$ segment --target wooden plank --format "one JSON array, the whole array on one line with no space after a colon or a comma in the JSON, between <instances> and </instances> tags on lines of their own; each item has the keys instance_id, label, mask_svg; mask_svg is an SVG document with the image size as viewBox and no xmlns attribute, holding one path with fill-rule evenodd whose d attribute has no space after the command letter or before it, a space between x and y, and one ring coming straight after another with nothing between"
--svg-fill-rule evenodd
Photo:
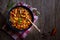
<instances>
[{"instance_id":1,"label":"wooden plank","mask_svg":"<svg viewBox=\"0 0 60 40\"><path fill-rule=\"evenodd\" d=\"M57 31L56 36L56 40L60 40L60 0L56 0L56 7L55 11L56 17L56 25Z\"/></svg>"}]
</instances>

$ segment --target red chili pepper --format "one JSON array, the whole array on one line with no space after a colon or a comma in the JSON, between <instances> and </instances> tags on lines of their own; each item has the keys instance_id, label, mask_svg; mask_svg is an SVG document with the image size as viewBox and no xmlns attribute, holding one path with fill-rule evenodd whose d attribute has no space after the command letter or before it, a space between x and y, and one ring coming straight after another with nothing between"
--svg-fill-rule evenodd
<instances>
[{"instance_id":1,"label":"red chili pepper","mask_svg":"<svg viewBox=\"0 0 60 40\"><path fill-rule=\"evenodd\" d=\"M55 36L56 32L56 27L55 27L52 29L51 36Z\"/></svg>"}]
</instances>

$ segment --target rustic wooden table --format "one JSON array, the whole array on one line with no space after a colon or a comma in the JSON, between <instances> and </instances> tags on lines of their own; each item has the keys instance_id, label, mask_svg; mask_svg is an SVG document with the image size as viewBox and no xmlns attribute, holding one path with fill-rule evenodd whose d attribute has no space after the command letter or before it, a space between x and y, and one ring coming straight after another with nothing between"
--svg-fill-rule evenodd
<instances>
[{"instance_id":1,"label":"rustic wooden table","mask_svg":"<svg viewBox=\"0 0 60 40\"><path fill-rule=\"evenodd\" d=\"M37 8L38 10L41 14L38 16L39 18L36 24L38 27L39 28L41 29L41 33L39 33L34 27L32 31L32 33L31 31L25 39L26 40L56 40L56 38L54 37L50 37L49 33L47 33L51 31L53 27L57 25L59 27L58 25L60 24L58 23L60 19L59 18L59 14L57 10L60 10L58 8L60 7L58 5L60 4L56 2L58 2L58 0L11 0L11 3L12 1L17 3L18 2L24 2L31 5L33 7ZM3 0L5 1L0 0L2 3L1 5L0 3L1 7L0 5L0 11L3 12L5 7L6 7L8 0ZM42 35L40 34L44 33L48 36L47 37L46 39L42 38ZM58 37L57 35L57 39L59 40ZM57 9L56 11L56 7L58 7ZM4 14L6 14L5 12ZM57 12L57 16L56 14ZM56 17L57 17L57 18L56 19ZM57 22L57 23L56 24L56 22ZM58 34L58 33L57 32L57 34Z\"/></svg>"}]
</instances>

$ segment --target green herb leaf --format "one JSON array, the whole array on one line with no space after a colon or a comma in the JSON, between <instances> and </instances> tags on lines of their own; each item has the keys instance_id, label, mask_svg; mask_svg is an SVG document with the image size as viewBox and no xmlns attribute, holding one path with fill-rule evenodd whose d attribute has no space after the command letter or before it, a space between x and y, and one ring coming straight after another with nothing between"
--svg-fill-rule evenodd
<instances>
[{"instance_id":1,"label":"green herb leaf","mask_svg":"<svg viewBox=\"0 0 60 40\"><path fill-rule=\"evenodd\" d=\"M22 18L19 18L18 20L18 24L20 24L22 22Z\"/></svg>"}]
</instances>

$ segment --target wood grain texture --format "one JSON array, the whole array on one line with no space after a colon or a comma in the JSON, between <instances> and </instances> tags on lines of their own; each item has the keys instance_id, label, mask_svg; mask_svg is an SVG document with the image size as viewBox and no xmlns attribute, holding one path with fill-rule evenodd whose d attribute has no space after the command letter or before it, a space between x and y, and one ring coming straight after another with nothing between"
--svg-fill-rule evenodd
<instances>
[{"instance_id":1,"label":"wood grain texture","mask_svg":"<svg viewBox=\"0 0 60 40\"><path fill-rule=\"evenodd\" d=\"M58 23L60 19L59 16L60 18L60 14L59 13L60 11L57 11L60 9L60 6L57 5L60 5L59 1L55 0L12 0L17 3L18 2L24 2L32 6L33 7L38 9L38 10L41 14L38 16L39 18L36 24L38 27L39 28L41 29L41 33L39 33L34 27L32 31L33 32L30 32L26 38L23 40L56 40L55 36L53 37L52 38L48 32L50 32L55 25L55 23L57 27L58 26L59 27L60 23ZM46 39L42 38L42 34L41 36L42 33L46 33L47 37L46 35ZM57 34L57 38L58 40L58 36ZM56 14L57 12L57 16ZM11 0L11 2L12 2L12 1ZM57 7L59 8L56 8ZM56 11L56 9L57 9L57 10ZM56 16L56 19L55 18ZM55 22L56 21L56 24ZM60 28L58 28L58 29L59 29Z\"/></svg>"},{"instance_id":2,"label":"wood grain texture","mask_svg":"<svg viewBox=\"0 0 60 40\"><path fill-rule=\"evenodd\" d=\"M60 0L56 0L56 8L55 12L56 18L56 26L57 30L56 37L57 40L60 40Z\"/></svg>"}]
</instances>

